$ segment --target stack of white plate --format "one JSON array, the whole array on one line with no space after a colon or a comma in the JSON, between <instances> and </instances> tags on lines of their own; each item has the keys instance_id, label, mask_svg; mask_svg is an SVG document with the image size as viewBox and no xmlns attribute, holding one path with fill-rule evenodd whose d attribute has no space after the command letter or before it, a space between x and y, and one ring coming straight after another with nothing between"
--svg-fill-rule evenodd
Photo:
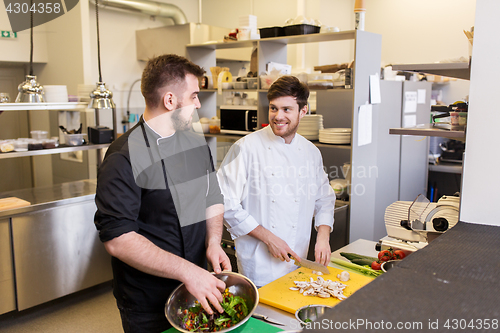
<instances>
[{"instance_id":1,"label":"stack of white plate","mask_svg":"<svg viewBox=\"0 0 500 333\"><path fill-rule=\"evenodd\" d=\"M309 140L319 140L319 132L323 127L323 116L317 114L315 115L305 115L300 121L298 129L297 128L297 133Z\"/></svg>"},{"instance_id":2,"label":"stack of white plate","mask_svg":"<svg viewBox=\"0 0 500 333\"><path fill-rule=\"evenodd\" d=\"M79 102L89 102L90 100L90 93L96 88L96 84L84 85L86 84L78 84L77 89L77 94Z\"/></svg>"},{"instance_id":3,"label":"stack of white plate","mask_svg":"<svg viewBox=\"0 0 500 333\"><path fill-rule=\"evenodd\" d=\"M44 85L45 101L51 103L67 103L68 101L68 94L66 85Z\"/></svg>"},{"instance_id":4,"label":"stack of white plate","mask_svg":"<svg viewBox=\"0 0 500 333\"><path fill-rule=\"evenodd\" d=\"M323 143L334 144L349 144L351 141L351 128L328 128L319 130L319 142Z\"/></svg>"}]
</instances>

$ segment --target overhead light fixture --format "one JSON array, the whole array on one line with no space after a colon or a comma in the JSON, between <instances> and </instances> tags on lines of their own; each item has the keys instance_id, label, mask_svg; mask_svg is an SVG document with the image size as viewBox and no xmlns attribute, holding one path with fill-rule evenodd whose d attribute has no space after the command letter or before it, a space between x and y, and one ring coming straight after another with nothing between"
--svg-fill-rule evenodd
<instances>
[{"instance_id":1,"label":"overhead light fixture","mask_svg":"<svg viewBox=\"0 0 500 333\"><path fill-rule=\"evenodd\" d=\"M102 79L101 67L100 54L100 46L99 23L99 7L98 0L95 1L96 16L97 38L98 66L99 80L96 84L96 88L90 93L90 101L88 107L96 110L95 115L96 125L100 125L99 122L99 110L104 109L111 109L113 117L113 139L115 140L117 135L116 130L116 106L112 98L113 94L110 90L107 89L105 83Z\"/></svg>"},{"instance_id":2,"label":"overhead light fixture","mask_svg":"<svg viewBox=\"0 0 500 333\"><path fill-rule=\"evenodd\" d=\"M15 101L17 103L43 103L45 102L43 86L39 84L36 80L36 76L33 75L33 13L30 9L30 29L31 34L30 41L30 68L29 75L26 75L26 80L19 85L18 88L19 93L18 94ZM30 8L32 7L34 1L30 0Z\"/></svg>"}]
</instances>

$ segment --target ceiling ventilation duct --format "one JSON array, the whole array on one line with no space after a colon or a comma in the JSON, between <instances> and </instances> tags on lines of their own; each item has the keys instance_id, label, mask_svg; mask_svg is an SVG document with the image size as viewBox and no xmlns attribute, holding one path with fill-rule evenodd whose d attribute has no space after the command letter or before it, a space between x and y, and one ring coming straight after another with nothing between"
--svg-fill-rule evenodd
<instances>
[{"instance_id":1,"label":"ceiling ventilation duct","mask_svg":"<svg viewBox=\"0 0 500 333\"><path fill-rule=\"evenodd\" d=\"M158 2L146 0L99 0L99 7L138 13L141 13L149 16L172 19L176 25L179 25L188 23L187 19L183 11L178 7L172 4ZM95 0L90 0L91 3L95 5Z\"/></svg>"}]
</instances>

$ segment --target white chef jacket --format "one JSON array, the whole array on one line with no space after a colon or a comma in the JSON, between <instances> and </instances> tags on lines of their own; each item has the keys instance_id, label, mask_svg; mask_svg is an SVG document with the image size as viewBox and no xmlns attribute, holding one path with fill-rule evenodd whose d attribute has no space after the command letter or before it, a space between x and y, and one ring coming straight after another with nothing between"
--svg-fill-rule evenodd
<instances>
[{"instance_id":1,"label":"white chef jacket","mask_svg":"<svg viewBox=\"0 0 500 333\"><path fill-rule=\"evenodd\" d=\"M224 215L225 223L235 242L239 272L251 279L258 286L262 286L296 269L293 261L285 262L273 257L264 243L247 234L259 225L269 230L282 239L301 257L306 257L309 246L313 215L316 229L321 225L327 225L333 230L335 196L323 167L321 152L309 141L300 135L296 134L290 144L286 144L283 138L274 135L270 125L237 141L228 152L217 174L224 200L225 211Z\"/></svg>"}]
</instances>

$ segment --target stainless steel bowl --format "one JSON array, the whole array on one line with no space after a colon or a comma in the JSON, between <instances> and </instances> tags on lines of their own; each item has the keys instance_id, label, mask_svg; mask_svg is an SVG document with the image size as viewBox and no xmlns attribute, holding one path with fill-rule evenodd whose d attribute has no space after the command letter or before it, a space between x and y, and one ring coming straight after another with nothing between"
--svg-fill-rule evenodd
<instances>
[{"instance_id":1,"label":"stainless steel bowl","mask_svg":"<svg viewBox=\"0 0 500 333\"><path fill-rule=\"evenodd\" d=\"M332 306L322 305L308 305L298 309L295 313L295 316L302 326L306 326L308 321L314 321L323 315L327 310L327 309L332 308Z\"/></svg>"},{"instance_id":2,"label":"stainless steel bowl","mask_svg":"<svg viewBox=\"0 0 500 333\"><path fill-rule=\"evenodd\" d=\"M240 274L232 272L223 272L219 274L214 274L216 277L224 282L229 290L233 295L242 297L246 302L249 312L247 316L237 324L229 328L224 329L217 332L228 332L245 324L254 312L259 302L259 296L257 288L250 279ZM184 284L182 284L174 290L167 301L165 307L165 315L172 326L180 332L190 332L180 327L181 321L177 313L179 308L185 309L194 306L196 301L196 298L190 294Z\"/></svg>"},{"instance_id":3,"label":"stainless steel bowl","mask_svg":"<svg viewBox=\"0 0 500 333\"><path fill-rule=\"evenodd\" d=\"M390 260L383 263L382 262L381 268L383 272L387 272L390 269L398 264L401 260Z\"/></svg>"}]
</instances>

